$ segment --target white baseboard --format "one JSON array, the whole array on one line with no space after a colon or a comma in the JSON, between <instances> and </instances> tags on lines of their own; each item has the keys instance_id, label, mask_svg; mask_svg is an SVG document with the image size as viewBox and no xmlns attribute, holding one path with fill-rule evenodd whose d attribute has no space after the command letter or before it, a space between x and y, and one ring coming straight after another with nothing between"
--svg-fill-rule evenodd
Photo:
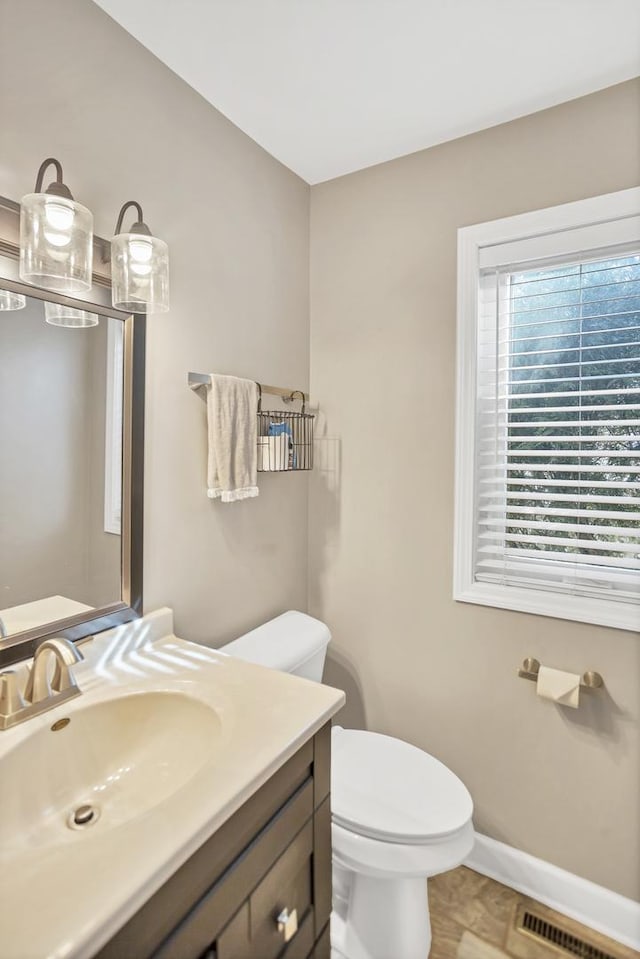
<instances>
[{"instance_id":1,"label":"white baseboard","mask_svg":"<svg viewBox=\"0 0 640 959\"><path fill-rule=\"evenodd\" d=\"M613 939L634 949L640 950L640 903L634 901L489 837L476 833L476 843L465 863L469 868L498 881Z\"/></svg>"}]
</instances>

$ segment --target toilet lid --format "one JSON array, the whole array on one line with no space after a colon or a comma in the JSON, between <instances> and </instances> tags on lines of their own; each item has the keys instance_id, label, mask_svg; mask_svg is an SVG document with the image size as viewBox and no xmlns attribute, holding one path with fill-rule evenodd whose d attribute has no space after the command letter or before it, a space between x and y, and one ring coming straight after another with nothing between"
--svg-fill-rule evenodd
<instances>
[{"instance_id":1,"label":"toilet lid","mask_svg":"<svg viewBox=\"0 0 640 959\"><path fill-rule=\"evenodd\" d=\"M334 727L332 738L331 800L333 819L337 824L361 835L390 842L407 843L426 843L458 831L471 819L473 808L471 796L462 782L443 764L427 753L403 741L387 736L366 731L350 730Z\"/></svg>"}]
</instances>

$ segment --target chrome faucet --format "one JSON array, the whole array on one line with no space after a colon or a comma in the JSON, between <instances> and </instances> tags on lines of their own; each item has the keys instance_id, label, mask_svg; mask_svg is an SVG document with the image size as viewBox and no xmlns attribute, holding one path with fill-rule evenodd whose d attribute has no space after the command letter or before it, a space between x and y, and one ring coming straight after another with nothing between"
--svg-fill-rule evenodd
<instances>
[{"instance_id":1,"label":"chrome faucet","mask_svg":"<svg viewBox=\"0 0 640 959\"><path fill-rule=\"evenodd\" d=\"M81 693L77 685L70 667L84 658L75 645L65 638L54 638L43 642L36 650L23 692L19 690L17 673L11 669L0 674L0 730L19 724L34 716L49 710ZM50 678L50 656L54 656L54 667Z\"/></svg>"}]
</instances>

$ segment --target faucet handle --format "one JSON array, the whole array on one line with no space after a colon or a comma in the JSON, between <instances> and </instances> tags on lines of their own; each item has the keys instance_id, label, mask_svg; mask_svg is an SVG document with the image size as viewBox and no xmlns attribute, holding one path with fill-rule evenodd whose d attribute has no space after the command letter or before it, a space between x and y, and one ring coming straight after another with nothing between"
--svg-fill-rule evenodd
<instances>
[{"instance_id":1,"label":"faucet handle","mask_svg":"<svg viewBox=\"0 0 640 959\"><path fill-rule=\"evenodd\" d=\"M25 702L19 690L17 673L12 670L8 670L0 674L0 716L8 717L13 715L25 706Z\"/></svg>"}]
</instances>

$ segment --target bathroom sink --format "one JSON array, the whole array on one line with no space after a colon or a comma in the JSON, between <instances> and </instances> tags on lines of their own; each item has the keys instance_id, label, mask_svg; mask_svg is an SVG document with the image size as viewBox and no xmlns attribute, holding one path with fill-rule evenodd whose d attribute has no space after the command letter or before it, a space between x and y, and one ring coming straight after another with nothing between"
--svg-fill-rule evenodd
<instances>
[{"instance_id":1,"label":"bathroom sink","mask_svg":"<svg viewBox=\"0 0 640 959\"><path fill-rule=\"evenodd\" d=\"M5 785L0 796L0 847L6 855L27 847L43 847L81 840L83 836L102 834L152 810L186 785L210 761L222 739L222 725L215 709L182 692L146 691L83 705L80 698L72 708L53 711L47 724L39 726L2 758L2 777Z\"/></svg>"}]
</instances>

